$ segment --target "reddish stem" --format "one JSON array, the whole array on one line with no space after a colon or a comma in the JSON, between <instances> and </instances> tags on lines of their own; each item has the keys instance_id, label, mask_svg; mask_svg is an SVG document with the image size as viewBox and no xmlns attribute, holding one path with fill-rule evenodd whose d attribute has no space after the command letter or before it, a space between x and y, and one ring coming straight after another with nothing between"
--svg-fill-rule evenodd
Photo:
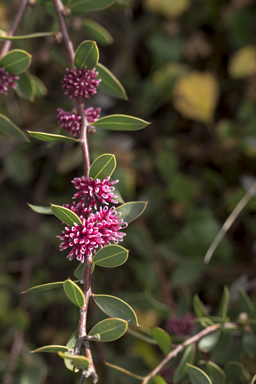
<instances>
[{"instance_id":1,"label":"reddish stem","mask_svg":"<svg viewBox=\"0 0 256 384\"><path fill-rule=\"evenodd\" d=\"M13 36L17 29L21 21L27 6L28 2L28 0L22 0L22 1L18 10L11 28L10 29L8 33L8 36ZM7 54L11 46L12 42L11 40L5 42L0 52L0 58Z\"/></svg>"}]
</instances>

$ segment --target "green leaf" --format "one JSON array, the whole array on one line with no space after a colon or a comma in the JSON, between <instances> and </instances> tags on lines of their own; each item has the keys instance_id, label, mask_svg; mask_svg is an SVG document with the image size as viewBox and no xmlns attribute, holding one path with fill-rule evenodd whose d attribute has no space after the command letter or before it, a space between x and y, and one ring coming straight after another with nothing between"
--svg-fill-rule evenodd
<instances>
[{"instance_id":1,"label":"green leaf","mask_svg":"<svg viewBox=\"0 0 256 384\"><path fill-rule=\"evenodd\" d=\"M51 204L51 209L54 215L62 221L67 224L71 226L74 226L74 222L75 223L79 225L82 225L82 223L79 217L72 211L64 207Z\"/></svg>"},{"instance_id":2,"label":"green leaf","mask_svg":"<svg viewBox=\"0 0 256 384\"><path fill-rule=\"evenodd\" d=\"M112 368L121 372L128 375L136 378L143 381L144 377L137 375L121 367L111 364L107 362L103 362L109 367Z\"/></svg>"},{"instance_id":3,"label":"green leaf","mask_svg":"<svg viewBox=\"0 0 256 384\"><path fill-rule=\"evenodd\" d=\"M212 332L201 339L198 344L198 348L203 352L207 353L211 351L214 348L218 341L220 336L221 332L220 330L215 330L217 331Z\"/></svg>"},{"instance_id":4,"label":"green leaf","mask_svg":"<svg viewBox=\"0 0 256 384\"><path fill-rule=\"evenodd\" d=\"M96 42L87 40L82 42L77 49L75 53L74 62L74 66L79 69L86 67L91 70L95 67L99 59L99 53L98 48Z\"/></svg>"},{"instance_id":5,"label":"green leaf","mask_svg":"<svg viewBox=\"0 0 256 384\"><path fill-rule=\"evenodd\" d=\"M238 377L242 377L249 381L250 379L250 375L249 373L241 363L236 361L229 361L225 366L224 371L227 377L227 380L232 382L233 380L235 381Z\"/></svg>"},{"instance_id":6,"label":"green leaf","mask_svg":"<svg viewBox=\"0 0 256 384\"><path fill-rule=\"evenodd\" d=\"M256 356L256 336L254 333L248 332L243 336L243 347L246 353L252 358Z\"/></svg>"},{"instance_id":7,"label":"green leaf","mask_svg":"<svg viewBox=\"0 0 256 384\"><path fill-rule=\"evenodd\" d=\"M192 365L188 364L187 365L188 373L192 384L212 384L211 380L210 379L206 374L205 372L204 372L200 369Z\"/></svg>"},{"instance_id":8,"label":"green leaf","mask_svg":"<svg viewBox=\"0 0 256 384\"><path fill-rule=\"evenodd\" d=\"M255 384L256 382L256 375L254 375L252 380L251 383L251 384Z\"/></svg>"},{"instance_id":9,"label":"green leaf","mask_svg":"<svg viewBox=\"0 0 256 384\"><path fill-rule=\"evenodd\" d=\"M201 306L201 302L198 296L199 295L194 295L193 300L193 306L194 312L198 318L202 316L203 314Z\"/></svg>"},{"instance_id":10,"label":"green leaf","mask_svg":"<svg viewBox=\"0 0 256 384\"><path fill-rule=\"evenodd\" d=\"M27 132L33 137L43 141L52 142L64 142L79 142L79 139L75 139L71 137L66 136L57 134L50 134L41 132L29 131Z\"/></svg>"},{"instance_id":11,"label":"green leaf","mask_svg":"<svg viewBox=\"0 0 256 384\"><path fill-rule=\"evenodd\" d=\"M139 326L138 322L137 317L133 309L124 301L114 296L97 294L98 295L93 295L93 298L95 302L101 310L109 316L111 317L115 317L131 322L128 324L135 325Z\"/></svg>"},{"instance_id":12,"label":"green leaf","mask_svg":"<svg viewBox=\"0 0 256 384\"><path fill-rule=\"evenodd\" d=\"M3 40L11 40L11 41L28 39L32 38L36 38L50 36L56 34L56 32L39 32L25 35L13 36L8 36L7 33L1 30L0 33L0 39Z\"/></svg>"},{"instance_id":13,"label":"green leaf","mask_svg":"<svg viewBox=\"0 0 256 384\"><path fill-rule=\"evenodd\" d=\"M136 202L132 202L126 203L116 208L116 209L117 212L121 212L121 217L125 222L129 223L131 222L141 215L144 211L147 205L147 202L137 201Z\"/></svg>"},{"instance_id":14,"label":"green leaf","mask_svg":"<svg viewBox=\"0 0 256 384\"><path fill-rule=\"evenodd\" d=\"M109 32L102 26L98 23L90 19L84 18L83 21L83 25L86 30L89 34L90 38L91 37L99 43L103 45L109 45L113 43L113 38Z\"/></svg>"},{"instance_id":15,"label":"green leaf","mask_svg":"<svg viewBox=\"0 0 256 384\"><path fill-rule=\"evenodd\" d=\"M64 282L57 282L53 283L50 283L37 286L31 288L21 293L36 292L37 292L49 290L61 287L61 285L62 287Z\"/></svg>"},{"instance_id":16,"label":"green leaf","mask_svg":"<svg viewBox=\"0 0 256 384\"><path fill-rule=\"evenodd\" d=\"M69 7L73 12L77 12L79 15L92 11L96 11L104 9L109 7L117 1L115 0L96 0L98 1L92 0L71 0L69 3Z\"/></svg>"},{"instance_id":17,"label":"green leaf","mask_svg":"<svg viewBox=\"0 0 256 384\"><path fill-rule=\"evenodd\" d=\"M154 380L155 384L168 384L166 382L161 376L157 375L158 376L154 376Z\"/></svg>"},{"instance_id":18,"label":"green leaf","mask_svg":"<svg viewBox=\"0 0 256 384\"><path fill-rule=\"evenodd\" d=\"M79 369L84 370L88 369L88 368L90 364L90 360L85 357L81 355L71 355L67 353L59 352L58 355L62 358L68 361L75 367Z\"/></svg>"},{"instance_id":19,"label":"green leaf","mask_svg":"<svg viewBox=\"0 0 256 384\"><path fill-rule=\"evenodd\" d=\"M30 352L30 353L45 352L63 352L68 350L69 348L67 346L53 345L47 345L49 346L44 346Z\"/></svg>"},{"instance_id":20,"label":"green leaf","mask_svg":"<svg viewBox=\"0 0 256 384\"><path fill-rule=\"evenodd\" d=\"M129 251L126 249L118 245L107 245L99 250L96 254L93 259L93 263L94 263L99 266L108 268L112 268L117 267L125 263L128 257L128 255Z\"/></svg>"},{"instance_id":21,"label":"green leaf","mask_svg":"<svg viewBox=\"0 0 256 384\"><path fill-rule=\"evenodd\" d=\"M71 301L76 305L81 308L83 308L85 304L85 300L83 291L71 280L69 279L65 281L64 281L63 285L65 293L70 300Z\"/></svg>"},{"instance_id":22,"label":"green leaf","mask_svg":"<svg viewBox=\"0 0 256 384\"><path fill-rule=\"evenodd\" d=\"M12 123L10 119L5 116L1 114L0 115L0 132L2 132L6 134L14 137L20 140L25 141L30 141L28 139L23 132L23 131L19 129L16 125Z\"/></svg>"},{"instance_id":23,"label":"green leaf","mask_svg":"<svg viewBox=\"0 0 256 384\"><path fill-rule=\"evenodd\" d=\"M9 51L5 56L3 56L0 60L0 67L2 67L6 69L9 73L17 74L21 74L23 72L27 70L30 65L32 56L28 53L22 50L17 49Z\"/></svg>"},{"instance_id":24,"label":"green leaf","mask_svg":"<svg viewBox=\"0 0 256 384\"><path fill-rule=\"evenodd\" d=\"M226 376L224 372L218 365L211 361L209 361L208 363L207 361L206 368L207 374L208 374L212 382L212 384L225 384L226 380Z\"/></svg>"},{"instance_id":25,"label":"green leaf","mask_svg":"<svg viewBox=\"0 0 256 384\"><path fill-rule=\"evenodd\" d=\"M98 77L102 80L99 85L98 88L104 92L110 95L119 99L129 100L128 99L125 89L118 79L114 76L112 72L107 69L106 67L99 63L98 63L95 69L99 72Z\"/></svg>"},{"instance_id":26,"label":"green leaf","mask_svg":"<svg viewBox=\"0 0 256 384\"><path fill-rule=\"evenodd\" d=\"M225 286L223 292L222 300L221 301L220 308L219 312L221 317L223 317L225 319L227 318L227 314L229 301L229 291L227 286Z\"/></svg>"},{"instance_id":27,"label":"green leaf","mask_svg":"<svg viewBox=\"0 0 256 384\"><path fill-rule=\"evenodd\" d=\"M67 348L68 346L68 349L73 349L75 347L78 337L78 330L76 330L71 336L68 341L66 345ZM64 359L64 363L67 369L72 370L70 371L78 372L78 369L76 368L75 367L69 359ZM66 352L66 354L72 355L72 352Z\"/></svg>"},{"instance_id":28,"label":"green leaf","mask_svg":"<svg viewBox=\"0 0 256 384\"><path fill-rule=\"evenodd\" d=\"M167 332L158 327L154 327L151 332L152 337L155 339L158 345L165 354L168 354L169 350L170 351L172 340L171 342L171 338Z\"/></svg>"},{"instance_id":29,"label":"green leaf","mask_svg":"<svg viewBox=\"0 0 256 384\"><path fill-rule=\"evenodd\" d=\"M103 129L115 130L128 131L134 131L142 129L150 123L147 122L141 119L130 116L125 115L121 115L115 114L117 115L111 115L103 117L99 119L95 122L88 124L99 127Z\"/></svg>"},{"instance_id":30,"label":"green leaf","mask_svg":"<svg viewBox=\"0 0 256 384\"><path fill-rule=\"evenodd\" d=\"M108 176L111 176L114 171L116 167L116 160L115 155L111 154L104 154L95 159L90 168L89 173L89 177L91 177L94 179L98 178L101 180Z\"/></svg>"},{"instance_id":31,"label":"green leaf","mask_svg":"<svg viewBox=\"0 0 256 384\"><path fill-rule=\"evenodd\" d=\"M30 74L31 80L33 81L35 88L35 97L41 97L47 95L48 91L44 84L39 78L35 76Z\"/></svg>"},{"instance_id":32,"label":"green leaf","mask_svg":"<svg viewBox=\"0 0 256 384\"><path fill-rule=\"evenodd\" d=\"M86 266L85 263L80 263L78 267L75 269L74 274L77 279L82 280L84 275L85 267Z\"/></svg>"},{"instance_id":33,"label":"green leaf","mask_svg":"<svg viewBox=\"0 0 256 384\"><path fill-rule=\"evenodd\" d=\"M50 207L36 206L37 205L28 204L29 207L34 211L41 214L48 214L52 215L54 213L52 212Z\"/></svg>"},{"instance_id":34,"label":"green leaf","mask_svg":"<svg viewBox=\"0 0 256 384\"><path fill-rule=\"evenodd\" d=\"M186 348L180 361L176 369L174 374L173 379L174 384L178 383L179 382L187 376L188 372L188 370L187 363L191 364L194 362L195 348L195 344L191 344Z\"/></svg>"},{"instance_id":35,"label":"green leaf","mask_svg":"<svg viewBox=\"0 0 256 384\"><path fill-rule=\"evenodd\" d=\"M89 336L93 336L100 335L100 342L107 342L115 340L121 337L126 331L128 327L128 322L117 318L113 318L109 319L106 319L100 322L93 327L89 333Z\"/></svg>"},{"instance_id":36,"label":"green leaf","mask_svg":"<svg viewBox=\"0 0 256 384\"><path fill-rule=\"evenodd\" d=\"M23 73L19 75L18 86L16 89L16 92L20 98L31 101L32 103L35 99L35 97L36 89L33 80L28 72L23 72Z\"/></svg>"},{"instance_id":37,"label":"green leaf","mask_svg":"<svg viewBox=\"0 0 256 384\"><path fill-rule=\"evenodd\" d=\"M252 302L250 298L246 292L241 288L239 288L239 299L242 309L242 311L244 311L250 314L254 313L254 307Z\"/></svg>"}]
</instances>

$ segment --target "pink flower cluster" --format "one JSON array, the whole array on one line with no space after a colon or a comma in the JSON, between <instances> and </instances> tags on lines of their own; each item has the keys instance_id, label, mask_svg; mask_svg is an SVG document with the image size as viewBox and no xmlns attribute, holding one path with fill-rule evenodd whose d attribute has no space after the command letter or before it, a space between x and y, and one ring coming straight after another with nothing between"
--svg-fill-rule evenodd
<instances>
[{"instance_id":1,"label":"pink flower cluster","mask_svg":"<svg viewBox=\"0 0 256 384\"><path fill-rule=\"evenodd\" d=\"M99 248L112 243L117 244L122 241L125 233L121 231L129 225L120 217L121 213L116 211L114 205L110 208L105 205L112 203L117 203L116 197L113 193L114 187L111 186L119 181L109 181L111 177L107 177L102 180L90 178L88 179L83 176L79 178L75 178L72 182L79 191L74 195L73 199L80 199L78 203L75 202L71 205L65 204L64 206L77 214L83 225L75 224L72 226L66 226L59 238L63 241L60 245L60 251L64 250L71 249L67 257L71 260L75 257L81 262L96 253ZM97 204L97 200L105 206L98 209ZM92 211L94 207L95 212Z\"/></svg>"},{"instance_id":2,"label":"pink flower cluster","mask_svg":"<svg viewBox=\"0 0 256 384\"><path fill-rule=\"evenodd\" d=\"M193 321L194 317L192 313L187 313L187 314L181 317L172 317L167 321L166 326L167 331L171 333L176 334L182 337L186 337L186 336L190 335L192 328L193 330L194 325Z\"/></svg>"},{"instance_id":3,"label":"pink flower cluster","mask_svg":"<svg viewBox=\"0 0 256 384\"><path fill-rule=\"evenodd\" d=\"M0 68L0 93L7 95L8 91L8 87L14 88L15 90L18 84L16 82L19 78L19 76L10 73L3 68Z\"/></svg>"},{"instance_id":4,"label":"pink flower cluster","mask_svg":"<svg viewBox=\"0 0 256 384\"><path fill-rule=\"evenodd\" d=\"M89 70L86 66L81 69L76 68L72 69L66 69L68 74L64 76L62 83L62 87L65 91L65 93L75 100L82 101L82 97L89 98L96 93L96 87L100 84L101 79L96 79L98 73L95 69Z\"/></svg>"},{"instance_id":5,"label":"pink flower cluster","mask_svg":"<svg viewBox=\"0 0 256 384\"><path fill-rule=\"evenodd\" d=\"M74 136L80 135L81 133L81 116L72 111L68 112L67 112L60 108L58 108L57 111L57 115L58 123L61 127L63 129L67 131ZM99 118L99 116L101 109L102 108L97 108L95 109L91 107L84 110L88 123L96 122Z\"/></svg>"}]
</instances>

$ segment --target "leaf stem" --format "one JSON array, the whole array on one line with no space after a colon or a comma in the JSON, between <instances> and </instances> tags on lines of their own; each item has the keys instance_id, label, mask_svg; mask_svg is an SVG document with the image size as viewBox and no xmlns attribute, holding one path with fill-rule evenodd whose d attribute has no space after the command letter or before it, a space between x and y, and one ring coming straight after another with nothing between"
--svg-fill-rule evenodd
<instances>
[{"instance_id":1,"label":"leaf stem","mask_svg":"<svg viewBox=\"0 0 256 384\"><path fill-rule=\"evenodd\" d=\"M24 14L29 1L30 0L22 0L22 1L16 14L15 18L11 27L9 31L8 32L8 36L13 36L17 29L21 21ZM5 42L1 49L0 54L0 58L6 55L11 47L12 41L5 41Z\"/></svg>"}]
</instances>

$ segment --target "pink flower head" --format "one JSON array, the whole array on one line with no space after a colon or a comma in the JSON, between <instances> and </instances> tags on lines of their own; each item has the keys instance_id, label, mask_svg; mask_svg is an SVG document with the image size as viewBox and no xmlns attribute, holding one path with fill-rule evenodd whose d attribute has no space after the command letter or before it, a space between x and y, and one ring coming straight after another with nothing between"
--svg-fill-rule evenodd
<instances>
[{"instance_id":1,"label":"pink flower head","mask_svg":"<svg viewBox=\"0 0 256 384\"><path fill-rule=\"evenodd\" d=\"M57 111L57 115L58 123L61 127L63 129L67 131L74 136L80 135L81 133L81 116L71 111L67 112L60 108L58 108ZM95 109L91 107L85 110L85 115L89 123L94 122L98 120L101 109L102 108L97 108Z\"/></svg>"},{"instance_id":2,"label":"pink flower head","mask_svg":"<svg viewBox=\"0 0 256 384\"><path fill-rule=\"evenodd\" d=\"M100 84L101 79L96 79L98 73L95 69L89 70L85 67L81 69L76 68L72 69L66 69L68 74L64 75L64 78L62 82L62 87L65 91L65 93L75 100L82 101L82 97L89 98L96 93L96 87Z\"/></svg>"},{"instance_id":3,"label":"pink flower head","mask_svg":"<svg viewBox=\"0 0 256 384\"><path fill-rule=\"evenodd\" d=\"M172 317L167 321L166 326L167 331L178 335L182 337L188 336L194 326L194 325L193 321L194 317L191 313L188 313L182 317Z\"/></svg>"},{"instance_id":4,"label":"pink flower head","mask_svg":"<svg viewBox=\"0 0 256 384\"><path fill-rule=\"evenodd\" d=\"M115 211L114 207L108 210L108 206L103 208L101 208L99 212L94 213L90 213L87 219L81 217L82 225L74 224L74 226L67 226L59 237L63 241L60 245L60 251L65 250L71 248L71 249L67 257L71 260L75 257L83 263L86 257L90 257L97 252L97 249L114 242L116 244L124 239L125 233L118 231L125 228L129 225L120 218L121 214Z\"/></svg>"},{"instance_id":5,"label":"pink flower head","mask_svg":"<svg viewBox=\"0 0 256 384\"><path fill-rule=\"evenodd\" d=\"M108 205L110 202L116 204L119 202L114 199L118 197L112 193L116 189L111 186L119 181L117 180L113 181L109 181L110 179L110 175L102 180L90 178L88 180L85 176L81 176L83 177L74 178L72 182L74 184L75 188L79 190L74 196L73 199L80 199L79 203L83 202L83 201L87 195L90 208L93 204L95 209L97 208L97 202L96 198L102 203Z\"/></svg>"},{"instance_id":6,"label":"pink flower head","mask_svg":"<svg viewBox=\"0 0 256 384\"><path fill-rule=\"evenodd\" d=\"M8 87L14 88L15 90L18 84L16 82L19 78L19 76L10 73L3 68L0 68L0 93L7 95L8 91Z\"/></svg>"}]
</instances>

